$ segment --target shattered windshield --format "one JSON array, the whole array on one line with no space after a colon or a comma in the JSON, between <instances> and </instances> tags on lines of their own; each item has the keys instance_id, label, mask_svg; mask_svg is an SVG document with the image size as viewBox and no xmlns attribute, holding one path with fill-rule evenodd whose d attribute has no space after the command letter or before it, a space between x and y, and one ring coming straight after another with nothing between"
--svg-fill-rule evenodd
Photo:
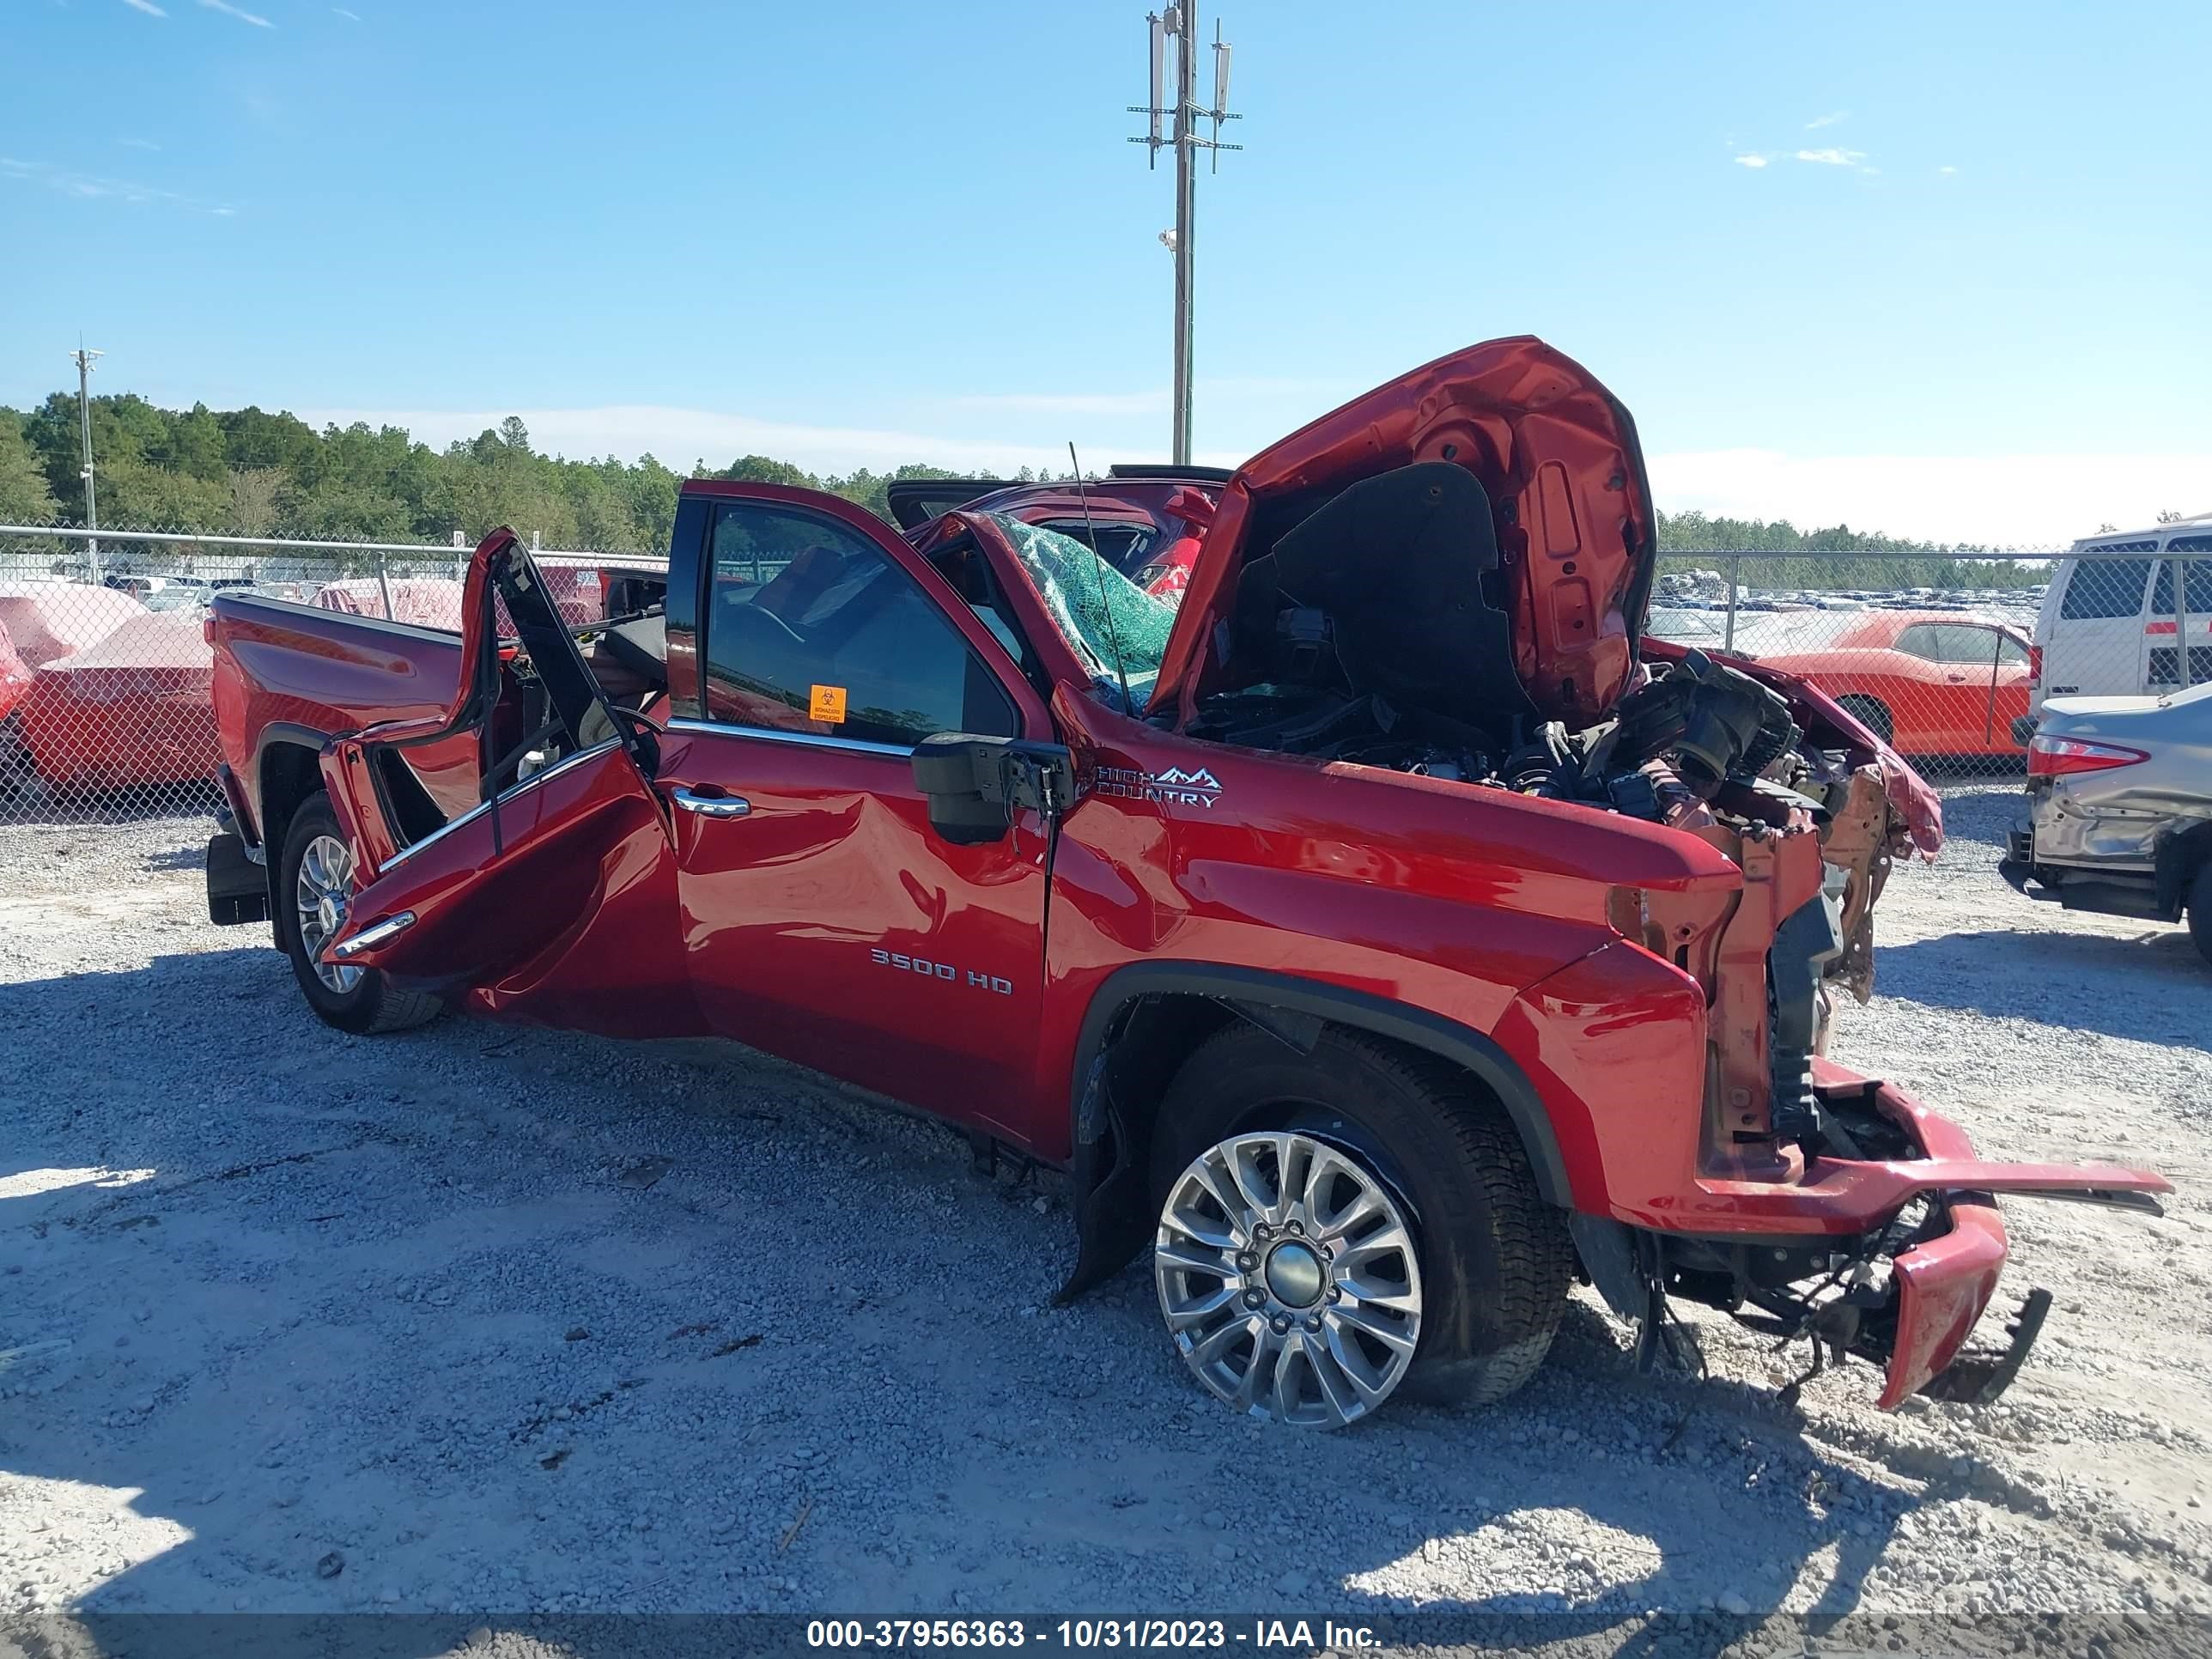
<instances>
[{"instance_id":1,"label":"shattered windshield","mask_svg":"<svg viewBox=\"0 0 2212 1659\"><path fill-rule=\"evenodd\" d=\"M1108 702L1121 705L1122 681L1127 685L1127 714L1141 714L1149 700L1176 613L1173 607L1149 595L1077 539L1000 514L988 515L1008 538L1039 597L1060 633L1091 667L1095 683Z\"/></svg>"}]
</instances>

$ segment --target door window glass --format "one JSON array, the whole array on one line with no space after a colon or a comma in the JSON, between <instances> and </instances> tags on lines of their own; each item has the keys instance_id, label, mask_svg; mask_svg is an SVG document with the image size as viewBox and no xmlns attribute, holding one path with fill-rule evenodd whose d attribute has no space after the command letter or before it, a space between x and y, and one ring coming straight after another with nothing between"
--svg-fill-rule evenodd
<instances>
[{"instance_id":1,"label":"door window glass","mask_svg":"<svg viewBox=\"0 0 2212 1659\"><path fill-rule=\"evenodd\" d=\"M1993 665L1997 659L1998 635L1994 629L1966 624L1939 624L1934 629L1939 661L1950 665Z\"/></svg>"},{"instance_id":2,"label":"door window glass","mask_svg":"<svg viewBox=\"0 0 2212 1659\"><path fill-rule=\"evenodd\" d=\"M2063 619L2075 620L2136 617L2140 613L2153 562L2145 558L2115 560L2085 560L2075 564L2062 601L2060 614Z\"/></svg>"},{"instance_id":3,"label":"door window glass","mask_svg":"<svg viewBox=\"0 0 2212 1659\"><path fill-rule=\"evenodd\" d=\"M1934 625L1920 624L1908 627L1899 635L1896 648L1901 652L1930 661L1942 660L1936 629Z\"/></svg>"},{"instance_id":4,"label":"door window glass","mask_svg":"<svg viewBox=\"0 0 2212 1659\"><path fill-rule=\"evenodd\" d=\"M2002 666L2027 668L2030 662L2029 648L2010 635L2002 635L1997 649L1997 659Z\"/></svg>"},{"instance_id":5,"label":"door window glass","mask_svg":"<svg viewBox=\"0 0 2212 1659\"><path fill-rule=\"evenodd\" d=\"M2160 564L2152 599L2151 615L2154 617L2172 618L2174 614L2173 563L2179 562L2185 572L2182 589L2183 598L2192 621L2212 614L2212 559L2188 559ZM2173 545L2179 549L2187 543L2203 542L2212 548L2212 538L2193 538L2177 541Z\"/></svg>"},{"instance_id":6,"label":"door window glass","mask_svg":"<svg viewBox=\"0 0 2212 1659\"><path fill-rule=\"evenodd\" d=\"M1017 712L999 684L933 600L878 546L850 527L810 513L754 503L732 503L720 508L714 528L704 632L706 716L729 723L905 746L939 732L957 731L998 736L1018 735Z\"/></svg>"}]
</instances>

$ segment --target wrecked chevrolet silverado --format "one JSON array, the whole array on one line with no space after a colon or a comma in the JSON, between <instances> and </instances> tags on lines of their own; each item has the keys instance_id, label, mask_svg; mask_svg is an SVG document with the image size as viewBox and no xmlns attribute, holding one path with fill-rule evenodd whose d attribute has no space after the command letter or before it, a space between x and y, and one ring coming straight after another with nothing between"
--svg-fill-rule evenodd
<instances>
[{"instance_id":1,"label":"wrecked chevrolet silverado","mask_svg":"<svg viewBox=\"0 0 2212 1659\"><path fill-rule=\"evenodd\" d=\"M1825 1057L1835 999L1870 992L1873 912L1893 860L1941 846L1936 801L1887 745L1813 688L1643 637L1656 525L1629 416L1579 365L1526 337L1474 346L1389 383L1264 451L1223 485L1178 609L1148 595L1077 539L1006 512L950 510L899 533L839 499L778 486L701 480L684 486L662 603L579 629L558 614L526 549L503 531L476 550L459 635L223 595L210 620L230 823L208 854L216 919L270 921L312 1008L347 1031L394 1030L447 1010L623 1036L724 1035L949 1119L977 1149L1066 1168L1079 1223L1070 1297L1148 1256L1168 1336L1204 1386L1235 1407L1298 1425L1341 1425L1394 1395L1496 1401L1541 1364L1577 1277L1635 1328L1644 1362L1689 1360L1674 1302L1710 1304L1802 1346L1807 1371L1856 1356L1882 1369L1880 1397L1993 1398L2026 1356L2048 1298L2031 1292L2007 1340L1969 1348L2007 1256L1996 1194L2039 1194L2154 1209L2159 1176L2111 1167L1996 1164L1904 1091Z\"/></svg>"}]
</instances>

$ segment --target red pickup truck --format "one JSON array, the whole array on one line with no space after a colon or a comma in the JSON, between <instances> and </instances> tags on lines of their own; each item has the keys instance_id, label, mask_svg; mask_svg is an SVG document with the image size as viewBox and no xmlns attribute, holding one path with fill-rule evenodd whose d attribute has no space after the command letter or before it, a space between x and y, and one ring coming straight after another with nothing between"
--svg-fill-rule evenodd
<instances>
[{"instance_id":1,"label":"red pickup truck","mask_svg":"<svg viewBox=\"0 0 2212 1659\"><path fill-rule=\"evenodd\" d=\"M1685 1357L1669 1298L1686 1297L1887 1369L1881 1397L1990 1398L2017 1370L2049 1299L2032 1292L2008 1346L1964 1354L2007 1254L1995 1193L2040 1193L2155 1210L2154 1174L1980 1161L1961 1131L1896 1088L1822 1056L1832 992L1870 987L1872 907L1893 857L1941 844L1936 800L1887 746L1815 690L1643 639L1656 525L1629 415L1575 362L1528 337L1483 343L1407 374L1267 449L1223 485L1179 608L1148 595L1079 540L1008 509L943 512L901 533L837 498L771 484L685 484L660 607L581 628L561 616L526 550L503 531L476 550L457 635L223 595L209 620L231 824L210 847L210 902L219 920L270 919L313 1008L354 1033L410 1025L445 1009L625 1036L720 1033L874 1089L1072 1174L1079 1231L1068 1297L1119 1271L1147 1247L1167 1332L1203 1385L1234 1406L1295 1424L1340 1425L1408 1390L1483 1401L1515 1389L1541 1364L1577 1274L1640 1332L1645 1361ZM1110 479L1071 504L1117 511Z\"/></svg>"}]
</instances>

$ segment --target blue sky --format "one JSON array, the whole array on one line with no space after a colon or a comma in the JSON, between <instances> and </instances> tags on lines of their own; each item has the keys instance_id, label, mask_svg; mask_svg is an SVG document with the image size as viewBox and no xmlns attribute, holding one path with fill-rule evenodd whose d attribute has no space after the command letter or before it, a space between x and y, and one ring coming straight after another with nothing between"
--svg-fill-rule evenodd
<instances>
[{"instance_id":1,"label":"blue sky","mask_svg":"<svg viewBox=\"0 0 2212 1659\"><path fill-rule=\"evenodd\" d=\"M438 441L513 410L568 453L653 450L675 465L757 448L825 468L918 459L979 466L1049 459L1072 437L1099 460L1165 452L1170 261L1155 237L1172 218L1169 179L1128 143L1144 82L1142 2L704 7L289 0L0 0L0 401L22 404L64 383L77 335L107 352L95 384L161 400L403 420ZM2212 163L2195 76L2212 47L2212 9L2197 5L1345 6L1243 0L1225 11L1244 150L1200 182L1199 451L1228 462L1397 371L1482 337L1533 331L1586 362L1637 412L1662 503L1955 537L2045 544L2165 507L2212 508Z\"/></svg>"}]
</instances>

